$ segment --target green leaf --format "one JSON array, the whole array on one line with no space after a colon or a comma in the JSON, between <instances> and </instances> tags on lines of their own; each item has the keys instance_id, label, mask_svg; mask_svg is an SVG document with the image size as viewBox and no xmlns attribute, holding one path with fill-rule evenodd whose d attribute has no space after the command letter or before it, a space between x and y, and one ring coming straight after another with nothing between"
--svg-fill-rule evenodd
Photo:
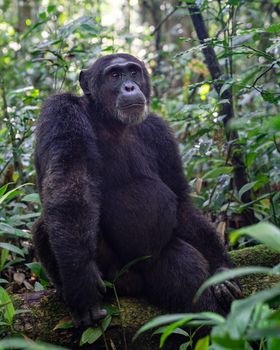
<instances>
[{"instance_id":1,"label":"green leaf","mask_svg":"<svg viewBox=\"0 0 280 350\"><path fill-rule=\"evenodd\" d=\"M41 20L45 20L47 17L47 16L46 12L41 12L40 14L39 12L39 17Z\"/></svg>"},{"instance_id":2,"label":"green leaf","mask_svg":"<svg viewBox=\"0 0 280 350\"><path fill-rule=\"evenodd\" d=\"M178 334L188 338L190 337L189 333L184 330L181 328L178 328L174 329L172 333L174 334ZM168 326L164 326L159 328L153 332L153 335L160 334L164 333Z\"/></svg>"},{"instance_id":3,"label":"green leaf","mask_svg":"<svg viewBox=\"0 0 280 350\"><path fill-rule=\"evenodd\" d=\"M280 252L280 231L277 227L270 223L266 222L262 222L255 225L248 226L232 232L230 235L230 240L232 243L236 242L239 237L243 235L248 235L253 238L263 243L272 249L278 251L276 252Z\"/></svg>"},{"instance_id":4,"label":"green leaf","mask_svg":"<svg viewBox=\"0 0 280 350\"><path fill-rule=\"evenodd\" d=\"M273 104L277 104L279 99L276 95L268 91L263 91L261 94L261 95L265 101L269 102Z\"/></svg>"},{"instance_id":5,"label":"green leaf","mask_svg":"<svg viewBox=\"0 0 280 350\"><path fill-rule=\"evenodd\" d=\"M142 333L150 330L154 328L162 326L170 323L173 324L185 324L192 320L201 320L201 324L203 324L207 321L212 321L212 324L221 324L225 322L225 320L222 316L215 313L209 312L201 312L199 313L189 313L175 314L165 315L157 317L143 325L136 333L133 338L134 340ZM176 325L174 329L180 326ZM167 331L169 332L169 328Z\"/></svg>"},{"instance_id":6,"label":"green leaf","mask_svg":"<svg viewBox=\"0 0 280 350\"><path fill-rule=\"evenodd\" d=\"M279 336L279 323L275 325L269 325L265 327L258 329L256 329L248 330L247 335L248 340L258 340L264 338L280 337Z\"/></svg>"},{"instance_id":7,"label":"green leaf","mask_svg":"<svg viewBox=\"0 0 280 350\"><path fill-rule=\"evenodd\" d=\"M7 301L9 302L0 303L0 308L1 308L5 307L11 303L11 301Z\"/></svg>"},{"instance_id":8,"label":"green leaf","mask_svg":"<svg viewBox=\"0 0 280 350\"><path fill-rule=\"evenodd\" d=\"M215 179L220 175L224 174L228 174L232 172L232 167L228 166L223 166L225 167L221 167L213 169L207 172L203 177L203 179Z\"/></svg>"},{"instance_id":9,"label":"green leaf","mask_svg":"<svg viewBox=\"0 0 280 350\"><path fill-rule=\"evenodd\" d=\"M90 344L92 344L98 340L106 330L110 324L112 319L113 318L109 315L107 315L101 322L100 326L96 327L91 327L85 330L81 336L80 345L83 345L87 343Z\"/></svg>"},{"instance_id":10,"label":"green leaf","mask_svg":"<svg viewBox=\"0 0 280 350\"><path fill-rule=\"evenodd\" d=\"M208 350L209 348L209 336L207 336L198 340L195 346L195 349L193 350Z\"/></svg>"},{"instance_id":11,"label":"green leaf","mask_svg":"<svg viewBox=\"0 0 280 350\"><path fill-rule=\"evenodd\" d=\"M117 306L106 304L105 303L102 307L107 310L108 315L113 316L118 316L120 315L120 311L117 307Z\"/></svg>"},{"instance_id":12,"label":"green leaf","mask_svg":"<svg viewBox=\"0 0 280 350\"><path fill-rule=\"evenodd\" d=\"M253 164L258 155L257 153L249 153L246 157L246 164L247 168L251 168L251 167Z\"/></svg>"},{"instance_id":13,"label":"green leaf","mask_svg":"<svg viewBox=\"0 0 280 350\"><path fill-rule=\"evenodd\" d=\"M21 193L19 190L21 188L25 186L34 185L31 183L27 183L22 185L21 185L9 191L3 195L0 199L0 205L6 200L10 199L17 195Z\"/></svg>"},{"instance_id":14,"label":"green leaf","mask_svg":"<svg viewBox=\"0 0 280 350\"><path fill-rule=\"evenodd\" d=\"M10 326L12 326L15 310L10 297L6 290L2 287L0 287L0 304L7 303L6 308L4 313L4 317Z\"/></svg>"},{"instance_id":15,"label":"green leaf","mask_svg":"<svg viewBox=\"0 0 280 350\"><path fill-rule=\"evenodd\" d=\"M198 299L205 290L209 287L213 285L215 285L225 281L226 280L234 279L234 278L250 274L260 273L263 274L268 273L272 273L272 268L253 266L249 266L251 267L242 267L224 271L216 274L205 281L198 290L195 296L194 300L197 301Z\"/></svg>"},{"instance_id":16,"label":"green leaf","mask_svg":"<svg viewBox=\"0 0 280 350\"><path fill-rule=\"evenodd\" d=\"M276 131L280 131L280 115L278 115L273 117L272 117L267 120L265 124L265 126L268 130L269 131L271 130Z\"/></svg>"},{"instance_id":17,"label":"green leaf","mask_svg":"<svg viewBox=\"0 0 280 350\"><path fill-rule=\"evenodd\" d=\"M13 337L11 338L6 338L0 341L0 349L8 349L6 350L14 349L18 349L23 350L21 349L28 350L66 350L68 349L62 347L49 344L40 342L35 342L32 340L27 338L27 339Z\"/></svg>"},{"instance_id":18,"label":"green leaf","mask_svg":"<svg viewBox=\"0 0 280 350\"><path fill-rule=\"evenodd\" d=\"M189 340L188 342L181 344L179 350L188 350L191 344L191 343Z\"/></svg>"},{"instance_id":19,"label":"green leaf","mask_svg":"<svg viewBox=\"0 0 280 350\"><path fill-rule=\"evenodd\" d=\"M280 348L280 339L273 338L271 339L267 339L267 350L279 350Z\"/></svg>"},{"instance_id":20,"label":"green leaf","mask_svg":"<svg viewBox=\"0 0 280 350\"><path fill-rule=\"evenodd\" d=\"M190 314L171 314L169 315L165 315L157 317L143 325L136 333L133 338L134 339L135 339L141 334L154 328L171 323L171 322L175 322L182 319L185 316Z\"/></svg>"},{"instance_id":21,"label":"green leaf","mask_svg":"<svg viewBox=\"0 0 280 350\"><path fill-rule=\"evenodd\" d=\"M104 281L104 283L107 288L111 288L112 290L113 286L113 283L112 283L108 281Z\"/></svg>"},{"instance_id":22,"label":"green leaf","mask_svg":"<svg viewBox=\"0 0 280 350\"><path fill-rule=\"evenodd\" d=\"M9 243L0 242L0 248L6 249L11 252L15 253L23 257L24 257L24 253L21 249L14 245Z\"/></svg>"},{"instance_id":23,"label":"green leaf","mask_svg":"<svg viewBox=\"0 0 280 350\"><path fill-rule=\"evenodd\" d=\"M266 31L270 33L276 34L280 32L280 23L277 23L270 25L267 29Z\"/></svg>"},{"instance_id":24,"label":"green leaf","mask_svg":"<svg viewBox=\"0 0 280 350\"><path fill-rule=\"evenodd\" d=\"M8 183L6 184L0 188L0 197L5 193L8 187L11 183Z\"/></svg>"},{"instance_id":25,"label":"green leaf","mask_svg":"<svg viewBox=\"0 0 280 350\"><path fill-rule=\"evenodd\" d=\"M25 265L28 267L29 267L34 275L45 281L48 281L48 278L43 267L42 267L41 263L37 262L32 262L34 263L29 263Z\"/></svg>"},{"instance_id":26,"label":"green leaf","mask_svg":"<svg viewBox=\"0 0 280 350\"><path fill-rule=\"evenodd\" d=\"M258 182L259 181L253 181L255 182L251 182L246 184L239 190L238 195L239 200L241 201L241 199L244 193L252 189Z\"/></svg>"},{"instance_id":27,"label":"green leaf","mask_svg":"<svg viewBox=\"0 0 280 350\"><path fill-rule=\"evenodd\" d=\"M233 82L225 82L221 88L219 92L219 94L222 98L222 94L223 95L225 91L229 90L231 87ZM227 102L228 103L229 103L228 99Z\"/></svg>"},{"instance_id":28,"label":"green leaf","mask_svg":"<svg viewBox=\"0 0 280 350\"><path fill-rule=\"evenodd\" d=\"M38 193L31 193L33 194L29 194L23 197L22 200L22 201L31 202L39 203L40 205L40 198Z\"/></svg>"},{"instance_id":29,"label":"green leaf","mask_svg":"<svg viewBox=\"0 0 280 350\"><path fill-rule=\"evenodd\" d=\"M7 260L9 254L9 250L5 249L2 249L1 253L0 264L0 272L2 271Z\"/></svg>"},{"instance_id":30,"label":"green leaf","mask_svg":"<svg viewBox=\"0 0 280 350\"><path fill-rule=\"evenodd\" d=\"M100 32L99 27L89 24L85 23L83 23L82 25L81 23L81 28L87 31L88 32L90 32L94 37L94 35L98 35Z\"/></svg>"},{"instance_id":31,"label":"green leaf","mask_svg":"<svg viewBox=\"0 0 280 350\"><path fill-rule=\"evenodd\" d=\"M17 237L30 239L32 237L30 233L25 232L19 229L14 228L11 226L5 223L0 223L0 235L1 237L1 232L5 234L8 234Z\"/></svg>"},{"instance_id":32,"label":"green leaf","mask_svg":"<svg viewBox=\"0 0 280 350\"><path fill-rule=\"evenodd\" d=\"M227 322L228 327L227 328L229 335L232 339L242 339L247 332L249 325L252 320L253 311L257 308L262 307L262 303L263 304L275 299L275 297L279 297L280 283L277 283L273 288L259 292L248 297L242 300L236 300L232 302L230 315L228 315Z\"/></svg>"},{"instance_id":33,"label":"green leaf","mask_svg":"<svg viewBox=\"0 0 280 350\"><path fill-rule=\"evenodd\" d=\"M92 328L93 327L86 329L82 334L80 342L80 346L81 346L88 343L88 344L92 344L102 336L102 331L100 327Z\"/></svg>"},{"instance_id":34,"label":"green leaf","mask_svg":"<svg viewBox=\"0 0 280 350\"><path fill-rule=\"evenodd\" d=\"M56 6L54 5L49 5L47 8L47 12L50 13L54 12L56 10Z\"/></svg>"},{"instance_id":35,"label":"green leaf","mask_svg":"<svg viewBox=\"0 0 280 350\"><path fill-rule=\"evenodd\" d=\"M106 331L106 330L109 326L112 320L112 319L111 315L107 315L101 322L101 326L104 332Z\"/></svg>"},{"instance_id":36,"label":"green leaf","mask_svg":"<svg viewBox=\"0 0 280 350\"><path fill-rule=\"evenodd\" d=\"M165 328L165 329L162 335L161 334L160 343L160 348L162 348L167 338L172 334L180 327L184 325L189 321L193 319L193 317L192 315L188 316L190 317L184 318L176 322L174 322Z\"/></svg>"},{"instance_id":37,"label":"green leaf","mask_svg":"<svg viewBox=\"0 0 280 350\"><path fill-rule=\"evenodd\" d=\"M62 329L66 329L73 328L74 326L73 322L71 318L72 317L66 316L68 317L65 317L58 322L53 329L53 330Z\"/></svg>"}]
</instances>

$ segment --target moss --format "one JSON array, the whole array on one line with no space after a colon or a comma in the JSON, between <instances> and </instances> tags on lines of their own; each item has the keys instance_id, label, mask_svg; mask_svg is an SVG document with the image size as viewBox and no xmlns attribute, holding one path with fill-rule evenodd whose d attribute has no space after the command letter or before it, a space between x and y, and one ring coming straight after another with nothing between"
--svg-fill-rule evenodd
<instances>
[{"instance_id":1,"label":"moss","mask_svg":"<svg viewBox=\"0 0 280 350\"><path fill-rule=\"evenodd\" d=\"M256 246L242 249L236 251L230 252L230 256L237 266L260 266L271 267L276 265L280 263L280 254L274 251L263 245Z\"/></svg>"}]
</instances>

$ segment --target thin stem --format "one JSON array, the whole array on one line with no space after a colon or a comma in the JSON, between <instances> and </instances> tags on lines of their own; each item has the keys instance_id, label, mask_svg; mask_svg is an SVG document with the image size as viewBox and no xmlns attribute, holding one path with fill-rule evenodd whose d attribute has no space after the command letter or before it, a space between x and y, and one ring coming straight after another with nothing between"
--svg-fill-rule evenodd
<instances>
[{"instance_id":1,"label":"thin stem","mask_svg":"<svg viewBox=\"0 0 280 350\"><path fill-rule=\"evenodd\" d=\"M103 337L105 348L107 350L109 350L109 348L106 337L104 329L102 323L100 324L102 325L100 325Z\"/></svg>"},{"instance_id":2,"label":"thin stem","mask_svg":"<svg viewBox=\"0 0 280 350\"><path fill-rule=\"evenodd\" d=\"M271 70L273 69L273 67L279 62L275 62L261 74L256 78L252 85L252 87L256 87L255 86L258 80Z\"/></svg>"},{"instance_id":3,"label":"thin stem","mask_svg":"<svg viewBox=\"0 0 280 350\"><path fill-rule=\"evenodd\" d=\"M122 332L124 344L124 350L125 350L129 349L127 347L126 335L125 333L124 322L121 307L117 292L115 287L115 283L113 281L113 290L114 294L117 304L118 309L120 313L120 319L122 328Z\"/></svg>"},{"instance_id":4,"label":"thin stem","mask_svg":"<svg viewBox=\"0 0 280 350\"><path fill-rule=\"evenodd\" d=\"M164 18L160 21L151 34L153 36L161 27L176 11L178 8L176 5Z\"/></svg>"},{"instance_id":5,"label":"thin stem","mask_svg":"<svg viewBox=\"0 0 280 350\"><path fill-rule=\"evenodd\" d=\"M272 194L269 199L270 200L270 204L272 209L272 212L274 223L276 226L278 222L275 208L273 200L273 196L275 195Z\"/></svg>"}]
</instances>

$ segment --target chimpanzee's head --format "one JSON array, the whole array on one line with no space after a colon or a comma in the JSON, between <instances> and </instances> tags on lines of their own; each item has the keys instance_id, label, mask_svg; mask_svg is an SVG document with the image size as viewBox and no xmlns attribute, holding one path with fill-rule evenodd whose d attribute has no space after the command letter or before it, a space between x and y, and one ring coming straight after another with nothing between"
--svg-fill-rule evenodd
<instances>
[{"instance_id":1,"label":"chimpanzee's head","mask_svg":"<svg viewBox=\"0 0 280 350\"><path fill-rule=\"evenodd\" d=\"M99 58L91 67L86 70L81 71L79 81L84 94L97 105L108 118L113 118L118 120L124 124L130 125L137 124L143 121L147 117L150 95L150 82L147 70L142 62L133 56L128 54L113 54Z\"/></svg>"}]
</instances>

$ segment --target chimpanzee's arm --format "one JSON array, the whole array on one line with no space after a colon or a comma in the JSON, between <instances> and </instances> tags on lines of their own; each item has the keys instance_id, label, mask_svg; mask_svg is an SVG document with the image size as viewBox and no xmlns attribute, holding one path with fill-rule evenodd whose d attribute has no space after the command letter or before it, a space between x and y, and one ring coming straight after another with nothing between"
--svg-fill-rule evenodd
<instances>
[{"instance_id":1,"label":"chimpanzee's arm","mask_svg":"<svg viewBox=\"0 0 280 350\"><path fill-rule=\"evenodd\" d=\"M43 214L49 237L50 245L56 259L62 283L63 295L71 311L75 321L79 324L91 324L96 320L105 316L106 311L100 309L101 296L104 291L104 286L95 262L96 254L97 234L99 215L99 193L98 189L99 171L99 156L93 131L81 103L79 98L69 93L50 97L43 107L37 130L37 137L35 157L39 188L43 209Z\"/></svg>"}]
</instances>

